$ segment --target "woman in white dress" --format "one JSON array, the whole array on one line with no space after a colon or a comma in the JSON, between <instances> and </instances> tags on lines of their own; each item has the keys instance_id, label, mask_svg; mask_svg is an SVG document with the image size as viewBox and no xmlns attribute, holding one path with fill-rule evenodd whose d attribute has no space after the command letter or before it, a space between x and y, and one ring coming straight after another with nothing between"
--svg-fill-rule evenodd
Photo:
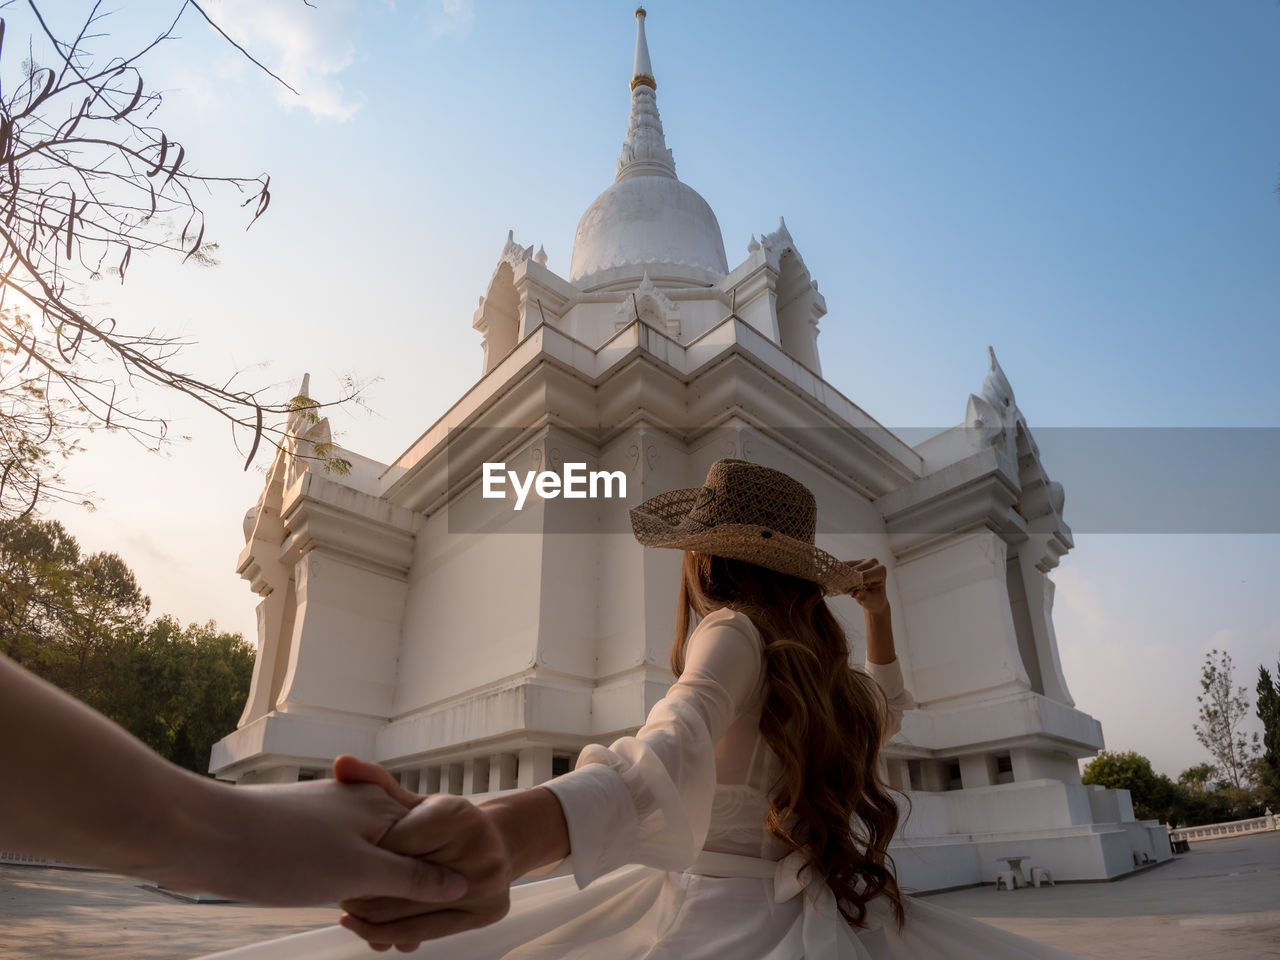
<instances>
[{"instance_id":1,"label":"woman in white dress","mask_svg":"<svg viewBox=\"0 0 1280 960\"><path fill-rule=\"evenodd\" d=\"M400 790L382 768L341 757L334 770L341 780L376 782L414 808L382 841L392 850L424 856L467 877L469 894L453 904L419 904L385 898L344 902L343 926L382 949L392 944L419 957L626 960L649 958L760 960L997 960L1066 958L1070 955L906 896L899 890L887 848L899 821L899 807L878 773L878 753L912 703L896 661L883 566L873 559L844 563L815 547L816 507L810 491L784 473L744 461L723 459L713 464L703 487L660 494L631 511L633 530L642 545L685 550L672 667L678 679L635 736L583 749L574 771L534 789L472 803L460 797L417 798ZM367 947L342 929L332 928L226 953L226 957L335 959L367 956ZM867 638L866 670L851 668L845 634L823 598L850 592L863 607ZM567 858L570 874L509 887L513 879L560 865ZM689 613L701 618L690 635Z\"/></svg>"}]
</instances>

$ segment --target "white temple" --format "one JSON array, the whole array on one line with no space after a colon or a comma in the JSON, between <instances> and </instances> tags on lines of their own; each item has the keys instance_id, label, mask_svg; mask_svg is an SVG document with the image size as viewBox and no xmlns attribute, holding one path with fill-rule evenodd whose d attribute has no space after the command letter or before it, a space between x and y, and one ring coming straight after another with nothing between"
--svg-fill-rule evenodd
<instances>
[{"instance_id":1,"label":"white temple","mask_svg":"<svg viewBox=\"0 0 1280 960\"><path fill-rule=\"evenodd\" d=\"M1164 828L1135 820L1127 792L1081 786L1077 762L1103 747L1100 724L1075 706L1058 660L1049 573L1072 544L1061 485L1050 481L1025 418L992 351L988 375L957 426L912 448L823 380L817 338L827 306L785 224L747 245L747 257L730 270L716 216L697 191L680 181L663 133L640 10L628 126L614 180L581 216L567 278L550 270L545 254L508 237L472 322L484 340L480 379L390 466L344 451L353 469L341 478L312 467L311 444L328 437L327 424L298 422L246 524L238 570L256 592L259 652L247 705L237 730L214 747L210 770L240 784L325 777L332 757L347 751L386 764L412 790L472 795L534 785L570 768L581 746L634 732L668 686L680 553L639 548L630 533L625 508L663 490L699 485L713 460L732 455L783 469L813 489L819 503L819 546L844 558L875 556L888 564L896 636L909 687L919 703L887 750L888 778L911 796L912 813L893 850L904 885L935 889L993 880L1009 854L1051 869L1056 880L1105 879L1170 855ZM626 500L530 499L523 509L481 495L484 462L524 471L578 462L627 476ZM831 603L863 658L862 616L855 600Z\"/></svg>"}]
</instances>

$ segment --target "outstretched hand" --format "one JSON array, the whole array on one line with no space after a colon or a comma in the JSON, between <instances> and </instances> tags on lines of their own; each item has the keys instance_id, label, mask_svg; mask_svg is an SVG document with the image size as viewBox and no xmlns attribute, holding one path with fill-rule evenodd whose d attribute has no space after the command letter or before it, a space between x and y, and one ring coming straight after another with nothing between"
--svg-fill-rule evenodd
<instances>
[{"instance_id":1,"label":"outstretched hand","mask_svg":"<svg viewBox=\"0 0 1280 960\"><path fill-rule=\"evenodd\" d=\"M222 800L190 812L193 855L179 856L171 851L165 863L144 872L151 878L174 889L217 893L238 900L266 905L287 906L334 902L352 896L402 896L449 905L468 891L464 879L450 869L412 857L399 856L379 844L406 813L405 807L374 786L343 784L325 781L259 786L217 786Z\"/></svg>"},{"instance_id":2,"label":"outstretched hand","mask_svg":"<svg viewBox=\"0 0 1280 960\"><path fill-rule=\"evenodd\" d=\"M450 903L423 902L409 897L370 897L341 900L340 905L346 912L340 923L368 941L373 948L384 950L393 945L406 952L416 948L420 942L492 923L504 917L510 908L510 885L517 875L507 845L495 821L484 809L461 797L445 794L426 798L403 789L383 767L345 755L334 761L334 778L349 784L374 784L410 811L383 836L381 845L389 852L417 857L460 874L467 881L467 895Z\"/></svg>"},{"instance_id":3,"label":"outstretched hand","mask_svg":"<svg viewBox=\"0 0 1280 960\"><path fill-rule=\"evenodd\" d=\"M887 572L886 567L875 558L869 558L854 562L854 568L862 573L863 581L861 585L852 589L850 593L869 614L884 613L889 607L886 586Z\"/></svg>"},{"instance_id":4,"label":"outstretched hand","mask_svg":"<svg viewBox=\"0 0 1280 960\"><path fill-rule=\"evenodd\" d=\"M297 906L332 902L351 897L392 896L439 903L457 900L468 892L465 879L446 868L415 857L398 855L378 845L408 810L404 795L390 795L382 785L337 783L331 780L286 784L230 786L181 769L164 760L105 717L0 655L0 769L7 778L0 794L0 847L48 858L70 860L155 881L172 890L210 893L262 905ZM87 798L84 783L94 785Z\"/></svg>"}]
</instances>

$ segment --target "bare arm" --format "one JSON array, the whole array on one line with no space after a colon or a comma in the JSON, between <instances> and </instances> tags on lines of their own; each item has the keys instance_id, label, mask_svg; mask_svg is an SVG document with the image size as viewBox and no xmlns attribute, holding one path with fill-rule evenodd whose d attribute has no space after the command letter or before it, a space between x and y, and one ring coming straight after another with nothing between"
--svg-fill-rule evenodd
<instances>
[{"instance_id":1,"label":"bare arm","mask_svg":"<svg viewBox=\"0 0 1280 960\"><path fill-rule=\"evenodd\" d=\"M882 612L874 613L864 608L864 618L867 641L867 661L876 664L887 664L893 662L897 657L892 629L891 615L887 606Z\"/></svg>"},{"instance_id":2,"label":"bare arm","mask_svg":"<svg viewBox=\"0 0 1280 960\"><path fill-rule=\"evenodd\" d=\"M867 647L866 658L868 662L881 665L891 663L896 659L891 614L886 591L887 569L874 558L857 562L856 567L863 572L864 584L851 592L863 608Z\"/></svg>"},{"instance_id":3,"label":"bare arm","mask_svg":"<svg viewBox=\"0 0 1280 960\"><path fill-rule=\"evenodd\" d=\"M882 742L886 742L900 731L904 712L915 706L914 700L905 686L894 643L891 614L885 588L886 568L873 558L858 562L858 567L863 570L865 584L851 592L863 607L866 632L866 670L877 682L885 696L886 720Z\"/></svg>"},{"instance_id":4,"label":"bare arm","mask_svg":"<svg viewBox=\"0 0 1280 960\"><path fill-rule=\"evenodd\" d=\"M165 761L108 719L0 656L0 768L7 788L0 790L0 848L141 876L180 890L203 891L261 903L288 905L331 902L345 896L424 894L429 901L453 900L466 888L448 871L377 848L377 844L406 809L375 786L349 787L332 781L259 787L234 787L195 775Z\"/></svg>"},{"instance_id":5,"label":"bare arm","mask_svg":"<svg viewBox=\"0 0 1280 960\"><path fill-rule=\"evenodd\" d=\"M478 805L491 817L509 852L511 876L514 880L538 868L565 858L570 854L569 834L563 808L553 792L542 787L480 801Z\"/></svg>"}]
</instances>

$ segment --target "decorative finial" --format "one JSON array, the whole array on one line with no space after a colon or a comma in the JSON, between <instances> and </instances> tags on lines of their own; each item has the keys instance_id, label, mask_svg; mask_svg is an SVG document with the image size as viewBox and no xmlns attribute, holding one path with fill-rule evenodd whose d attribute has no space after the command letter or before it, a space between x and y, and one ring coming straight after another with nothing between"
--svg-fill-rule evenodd
<instances>
[{"instance_id":1,"label":"decorative finial","mask_svg":"<svg viewBox=\"0 0 1280 960\"><path fill-rule=\"evenodd\" d=\"M666 144L656 103L656 81L654 77L644 27L646 11L641 7L636 10L637 30L633 76L630 83L631 95L631 111L626 139L617 166L617 180L632 176L661 176L676 179L674 160Z\"/></svg>"},{"instance_id":2,"label":"decorative finial","mask_svg":"<svg viewBox=\"0 0 1280 960\"><path fill-rule=\"evenodd\" d=\"M987 350L989 361L989 370L980 390L980 395L998 409L1014 406L1015 400L1012 388L1005 374L996 357L993 347L988 345Z\"/></svg>"},{"instance_id":3,"label":"decorative finial","mask_svg":"<svg viewBox=\"0 0 1280 960\"><path fill-rule=\"evenodd\" d=\"M638 7L635 13L637 21L637 35L633 76L629 87L634 91L637 86L644 85L656 90L656 81L653 75L644 28L646 13L643 7Z\"/></svg>"},{"instance_id":4,"label":"decorative finial","mask_svg":"<svg viewBox=\"0 0 1280 960\"><path fill-rule=\"evenodd\" d=\"M533 258L536 263L543 264L547 263L548 257L543 246L539 245L538 251L534 254Z\"/></svg>"}]
</instances>

